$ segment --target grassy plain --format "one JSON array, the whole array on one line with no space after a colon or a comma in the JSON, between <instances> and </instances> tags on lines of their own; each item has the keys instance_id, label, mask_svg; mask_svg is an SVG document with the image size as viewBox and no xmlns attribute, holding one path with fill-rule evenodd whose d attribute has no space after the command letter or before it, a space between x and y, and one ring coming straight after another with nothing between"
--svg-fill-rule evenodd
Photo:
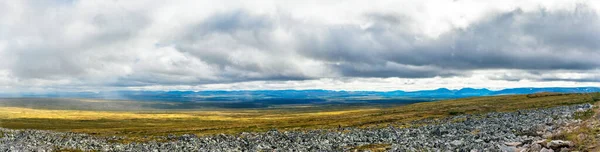
<instances>
[{"instance_id":1,"label":"grassy plain","mask_svg":"<svg viewBox=\"0 0 600 152\"><path fill-rule=\"evenodd\" d=\"M147 140L159 135L193 133L198 135L221 134L219 133L234 134L246 131L266 131L271 129L288 130L300 130L322 128L335 128L339 126L368 127L394 125L400 127L410 121L429 118L435 119L458 114L463 114L510 111L521 109L540 108L586 103L593 103L600 98L600 94L572 94L543 93L530 95L509 95L485 97L478 97L439 101L418 103L402 106L397 106L385 108L379 107L345 107L329 108L309 107L264 109L218 110L207 111L195 110L173 110L105 111L83 110L63 110L21 107L0 107L0 127L18 129L37 129L88 133L100 136L124 136L129 137L123 142Z\"/></svg>"}]
</instances>

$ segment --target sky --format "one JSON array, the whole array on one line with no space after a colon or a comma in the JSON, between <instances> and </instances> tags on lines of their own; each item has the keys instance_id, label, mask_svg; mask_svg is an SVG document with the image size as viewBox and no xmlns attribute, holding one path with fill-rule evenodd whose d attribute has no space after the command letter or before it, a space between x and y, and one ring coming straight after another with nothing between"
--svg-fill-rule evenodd
<instances>
[{"instance_id":1,"label":"sky","mask_svg":"<svg viewBox=\"0 0 600 152\"><path fill-rule=\"evenodd\" d=\"M154 90L228 90L311 89L350 90L414 90L469 87L495 89L522 87L572 87L585 86L600 87L600 1L566 0L472 0L416 0L412 1L394 0L245 0L195 1L171 0L158 1L84 0L6 0L0 2L0 92L53 91Z\"/></svg>"}]
</instances>

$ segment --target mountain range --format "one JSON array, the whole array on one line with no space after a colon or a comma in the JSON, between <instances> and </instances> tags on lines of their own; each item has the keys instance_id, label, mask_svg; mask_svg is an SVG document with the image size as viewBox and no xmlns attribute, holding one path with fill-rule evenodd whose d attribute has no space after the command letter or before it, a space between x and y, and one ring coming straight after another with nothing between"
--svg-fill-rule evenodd
<instances>
[{"instance_id":1,"label":"mountain range","mask_svg":"<svg viewBox=\"0 0 600 152\"><path fill-rule=\"evenodd\" d=\"M517 94L529 94L543 92L570 93L577 93L600 92L600 87L574 87L570 88L560 87L553 87L551 88L512 88L500 90L491 90L483 88L471 88L453 89L441 88L433 90L409 91L395 90L397 91L345 91L323 90L318 89L312 90L249 90L227 91L222 90L206 91L118 91L96 92L58 92L36 93L0 94L0 97L10 98L19 97L39 97L62 98L83 98L104 99L127 100L150 101L192 102L207 102L216 101L227 102L252 101L285 102L289 103L302 102L309 100L312 102L341 101L387 100L427 100L425 101L457 98L481 96L506 95Z\"/></svg>"}]
</instances>

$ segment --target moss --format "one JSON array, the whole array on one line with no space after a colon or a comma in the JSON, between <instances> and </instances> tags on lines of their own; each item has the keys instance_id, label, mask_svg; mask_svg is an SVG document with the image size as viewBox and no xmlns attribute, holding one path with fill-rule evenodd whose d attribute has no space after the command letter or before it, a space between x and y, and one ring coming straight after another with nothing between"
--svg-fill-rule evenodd
<instances>
[{"instance_id":1,"label":"moss","mask_svg":"<svg viewBox=\"0 0 600 152\"><path fill-rule=\"evenodd\" d=\"M598 93L592 93L592 100L596 101L600 101L600 92L596 92Z\"/></svg>"},{"instance_id":2,"label":"moss","mask_svg":"<svg viewBox=\"0 0 600 152\"><path fill-rule=\"evenodd\" d=\"M459 111L449 111L448 114L451 115L458 115L465 114L465 112Z\"/></svg>"},{"instance_id":3,"label":"moss","mask_svg":"<svg viewBox=\"0 0 600 152\"><path fill-rule=\"evenodd\" d=\"M574 118L577 119L583 120L582 122L572 126L568 126L558 134L554 135L551 139L557 139L571 141L576 145L570 150L579 151L598 151L597 147L600 147L600 139L596 136L600 134L600 120L593 118L597 111L594 111L594 109L590 109L585 111L581 111L574 113ZM597 106L600 104L596 103L595 105Z\"/></svg>"},{"instance_id":4,"label":"moss","mask_svg":"<svg viewBox=\"0 0 600 152\"><path fill-rule=\"evenodd\" d=\"M540 93L528 94L527 97L530 98L546 97L549 96L559 96L564 95L563 93L559 93L547 92L542 92Z\"/></svg>"},{"instance_id":5,"label":"moss","mask_svg":"<svg viewBox=\"0 0 600 152\"><path fill-rule=\"evenodd\" d=\"M480 129L475 129L471 131L471 133L472 135L476 135L480 133Z\"/></svg>"},{"instance_id":6,"label":"moss","mask_svg":"<svg viewBox=\"0 0 600 152\"><path fill-rule=\"evenodd\" d=\"M550 139L553 140L568 140L568 134L564 132L561 132L561 133L553 135ZM547 142L549 142L548 140Z\"/></svg>"},{"instance_id":7,"label":"moss","mask_svg":"<svg viewBox=\"0 0 600 152\"><path fill-rule=\"evenodd\" d=\"M581 111L575 112L573 118L575 119L586 120L590 118L594 115L594 111L591 109L589 109L585 111Z\"/></svg>"},{"instance_id":8,"label":"moss","mask_svg":"<svg viewBox=\"0 0 600 152\"><path fill-rule=\"evenodd\" d=\"M575 145L574 150L581 151L589 151L590 146L598 144L598 139L594 138L600 131L596 128L591 128L587 126L583 125L582 125L577 128L572 130L569 131L571 132L562 132L559 134L553 136L552 139L555 140L563 140L572 141Z\"/></svg>"}]
</instances>

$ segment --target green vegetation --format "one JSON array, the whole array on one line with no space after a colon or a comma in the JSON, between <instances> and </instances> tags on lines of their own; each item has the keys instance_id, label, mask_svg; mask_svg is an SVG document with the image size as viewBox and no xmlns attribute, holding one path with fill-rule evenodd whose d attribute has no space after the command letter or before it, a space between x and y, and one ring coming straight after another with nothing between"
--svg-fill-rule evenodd
<instances>
[{"instance_id":1,"label":"green vegetation","mask_svg":"<svg viewBox=\"0 0 600 152\"><path fill-rule=\"evenodd\" d=\"M591 96L592 94L592 99L595 101L600 101L600 92L596 93L592 93Z\"/></svg>"},{"instance_id":2,"label":"green vegetation","mask_svg":"<svg viewBox=\"0 0 600 152\"><path fill-rule=\"evenodd\" d=\"M530 98L544 97L551 96L556 96L567 95L563 93L546 92L540 92L542 93L528 94L527 97Z\"/></svg>"},{"instance_id":3,"label":"green vegetation","mask_svg":"<svg viewBox=\"0 0 600 152\"><path fill-rule=\"evenodd\" d=\"M598 148L594 146L597 146L599 140L594 136L600 133L600 128L596 128L587 126L584 125L571 130L569 131L571 132L563 132L559 134L552 137L553 140L564 140L571 141L576 144L575 145L575 149L573 150L582 151L596 151L590 149L596 148Z\"/></svg>"},{"instance_id":4,"label":"green vegetation","mask_svg":"<svg viewBox=\"0 0 600 152\"><path fill-rule=\"evenodd\" d=\"M585 120L589 119L590 118L594 115L594 111L592 109L588 109L590 110L582 111L575 112L573 117L576 119Z\"/></svg>"},{"instance_id":5,"label":"green vegetation","mask_svg":"<svg viewBox=\"0 0 600 152\"><path fill-rule=\"evenodd\" d=\"M325 109L317 107L277 109L251 110L190 111L139 111L135 112L105 111L55 110L34 109L14 107L0 107L0 127L19 129L36 129L79 132L92 134L100 136L127 136L126 140L116 142L136 142L150 140L159 135L193 133L200 136L220 133L233 134L248 131L267 131L274 128L281 130L301 130L321 128L335 129L339 126L346 127L371 127L393 125L397 127L405 127L408 122L421 119L437 119L452 115L509 111L533 108L544 108L565 105L590 103L594 101L593 95L587 94L553 94L551 95L512 95L468 98L431 102L425 102L387 108L365 107L344 107Z\"/></svg>"},{"instance_id":6,"label":"green vegetation","mask_svg":"<svg viewBox=\"0 0 600 152\"><path fill-rule=\"evenodd\" d=\"M578 119L583 120L582 122L570 125L563 128L559 134L553 135L551 139L558 140L565 140L572 141L575 145L575 151L600 151L600 137L598 136L600 133L600 120L598 119L598 115L600 112L600 102L596 102L594 109L578 112L575 113L574 118ZM593 100L599 101L597 98Z\"/></svg>"},{"instance_id":7,"label":"green vegetation","mask_svg":"<svg viewBox=\"0 0 600 152\"><path fill-rule=\"evenodd\" d=\"M451 111L450 110L449 115L457 115L464 114L464 112L458 111Z\"/></svg>"}]
</instances>

